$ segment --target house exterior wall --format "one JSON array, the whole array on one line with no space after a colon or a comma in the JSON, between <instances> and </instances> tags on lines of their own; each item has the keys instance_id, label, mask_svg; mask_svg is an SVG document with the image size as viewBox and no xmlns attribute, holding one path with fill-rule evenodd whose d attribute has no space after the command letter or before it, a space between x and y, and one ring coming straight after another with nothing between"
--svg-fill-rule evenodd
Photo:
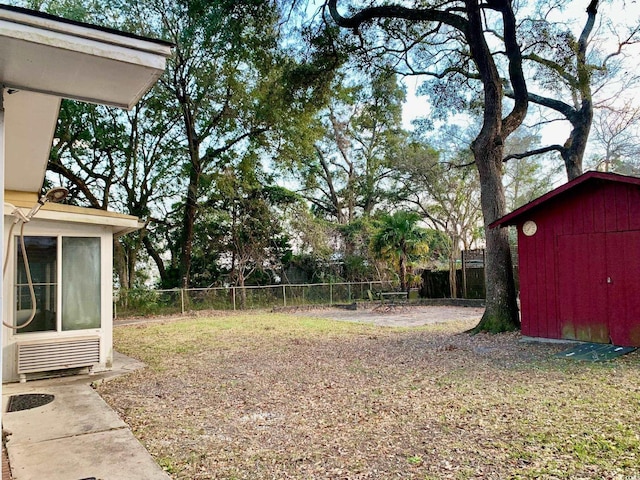
<instances>
[{"instance_id":1,"label":"house exterior wall","mask_svg":"<svg viewBox=\"0 0 640 480\"><path fill-rule=\"evenodd\" d=\"M112 274L113 231L109 226L89 225L43 220L36 217L25 225L24 236L60 236L95 237L100 238L101 263L100 276L101 287L100 296L101 328L69 331L17 333L12 329L3 326L2 346L3 358L2 382L10 382L19 380L17 372L17 342L37 342L60 341L82 337L99 337L100 341L99 365L95 366L96 370L111 368L113 355L112 344ZM4 216L4 244L9 256L3 291L3 320L13 325L15 313L15 260L16 256L15 241L8 238L9 230L14 217ZM13 232L13 238L20 233L17 227ZM60 289L58 289L58 298L60 298Z\"/></svg>"},{"instance_id":2,"label":"house exterior wall","mask_svg":"<svg viewBox=\"0 0 640 480\"><path fill-rule=\"evenodd\" d=\"M640 345L640 318L634 318L640 307L637 291L640 286L640 186L622 183L597 181L585 183L523 214L517 223L520 260L520 289L522 333L527 336L561 339L574 339L601 342L612 341L619 345ZM528 219L536 222L538 228L533 236L526 236L521 228Z\"/></svg>"}]
</instances>

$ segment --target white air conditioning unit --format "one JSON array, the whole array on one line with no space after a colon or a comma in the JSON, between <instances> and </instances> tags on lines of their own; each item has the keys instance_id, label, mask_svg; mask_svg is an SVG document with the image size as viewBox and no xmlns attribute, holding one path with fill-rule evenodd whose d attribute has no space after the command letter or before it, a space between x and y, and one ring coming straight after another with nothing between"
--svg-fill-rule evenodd
<instances>
[{"instance_id":1,"label":"white air conditioning unit","mask_svg":"<svg viewBox=\"0 0 640 480\"><path fill-rule=\"evenodd\" d=\"M67 339L19 342L17 346L18 354L17 369L22 383L26 382L26 374L65 369L88 367L91 374L94 365L98 364L100 360L100 337L79 337Z\"/></svg>"}]
</instances>

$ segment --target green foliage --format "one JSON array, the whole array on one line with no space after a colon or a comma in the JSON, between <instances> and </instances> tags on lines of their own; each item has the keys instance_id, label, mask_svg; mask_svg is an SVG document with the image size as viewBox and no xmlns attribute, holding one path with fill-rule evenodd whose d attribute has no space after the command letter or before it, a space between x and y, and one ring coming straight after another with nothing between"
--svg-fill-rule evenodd
<instances>
[{"instance_id":1,"label":"green foliage","mask_svg":"<svg viewBox=\"0 0 640 480\"><path fill-rule=\"evenodd\" d=\"M120 290L116 302L116 315L125 317L129 315L133 312L133 315L143 315L170 314L180 311L180 305L179 292L163 292L148 290L143 288L137 289Z\"/></svg>"},{"instance_id":2,"label":"green foliage","mask_svg":"<svg viewBox=\"0 0 640 480\"><path fill-rule=\"evenodd\" d=\"M440 230L432 229L425 229L426 239L427 244L428 244L429 260L439 263L447 263L451 249L451 239L445 233Z\"/></svg>"},{"instance_id":3,"label":"green foliage","mask_svg":"<svg viewBox=\"0 0 640 480\"><path fill-rule=\"evenodd\" d=\"M314 142L314 156L305 157L305 161L294 174L304 189L302 193L312 204L317 216L342 225L349 223L357 218L370 216L386 197L387 180L393 170L393 165L399 150L399 146L406 137L401 128L401 114L405 93L394 74L383 70L370 77L354 77L343 72L332 82L333 96L327 108L321 111L315 128L321 128L322 137Z\"/></svg>"},{"instance_id":4,"label":"green foliage","mask_svg":"<svg viewBox=\"0 0 640 480\"><path fill-rule=\"evenodd\" d=\"M389 262L397 268L402 291L407 290L408 285L407 280L411 265L424 259L428 252L427 236L425 230L417 225L420 220L420 215L414 212L397 211L392 214L385 214L378 222L378 227L371 240L371 248L378 257Z\"/></svg>"},{"instance_id":5,"label":"green foliage","mask_svg":"<svg viewBox=\"0 0 640 480\"><path fill-rule=\"evenodd\" d=\"M478 227L482 219L481 208L478 199L480 195L480 186L477 170L471 166L472 160L468 147L476 127L472 125L464 129L452 125L437 135L427 135L428 132L419 132L425 136L414 135L411 141L405 146L397 167L396 178L401 187L395 191L397 201L416 206L426 224L439 233L430 235L430 242L435 242L431 251L431 260L448 262L448 268L455 264L461 248L470 248L474 241L481 237Z\"/></svg>"},{"instance_id":6,"label":"green foliage","mask_svg":"<svg viewBox=\"0 0 640 480\"><path fill-rule=\"evenodd\" d=\"M88 1L78 0L29 0L25 2L27 8L45 12L53 15L57 15L71 20L89 22L96 24L104 24L104 18L101 14L105 6L103 1L97 0L92 0Z\"/></svg>"},{"instance_id":7,"label":"green foliage","mask_svg":"<svg viewBox=\"0 0 640 480\"><path fill-rule=\"evenodd\" d=\"M346 255L343 260L343 270L342 275L345 281L364 282L376 277L377 273L375 267L377 266L365 256L359 255Z\"/></svg>"},{"instance_id":8,"label":"green foliage","mask_svg":"<svg viewBox=\"0 0 640 480\"><path fill-rule=\"evenodd\" d=\"M131 266L143 247L156 264L162 286L171 287L186 283L205 284L219 282L223 272L219 264L226 247L211 243L210 231L221 242L224 236L212 223L228 218L206 203L211 199L233 193L234 184L221 181L220 172L227 168L245 170L240 176L248 180L254 164L236 159L277 157L286 163L308 155L318 134L314 127L314 112L325 104L334 70L342 60L333 48L331 28L302 56L295 56L286 48L281 13L274 2L255 0L223 2L150 0L138 2L64 1L34 2L32 6L73 19L93 22L135 33L169 40L175 44L174 55L169 59L166 72L147 97L130 113L64 101L57 133L58 140L52 152L51 168L71 189L70 201L100 208L110 207L153 220L134 244L122 244ZM258 220L272 220L297 201L296 195L275 185L273 178L261 181L261 188L242 187ZM285 236L278 234L272 240L272 248L284 261L290 253ZM252 225L256 229L261 225L257 219Z\"/></svg>"},{"instance_id":9,"label":"green foliage","mask_svg":"<svg viewBox=\"0 0 640 480\"><path fill-rule=\"evenodd\" d=\"M339 263L329 257L323 258L314 253L310 254L302 254L294 255L286 265L289 273L293 275L291 278L288 273L284 281L290 283L302 284L305 283L320 283L341 280L341 269Z\"/></svg>"},{"instance_id":10,"label":"green foliage","mask_svg":"<svg viewBox=\"0 0 640 480\"><path fill-rule=\"evenodd\" d=\"M298 201L296 195L283 188L272 188L270 176L261 170L260 164L255 156L246 156L236 164L226 164L212 175L213 188L201 215L207 222L199 221L198 225L201 231L198 237L207 239L207 246L200 251L204 255L211 255L214 250L219 258L213 259L213 265L220 264L220 258L231 258L230 264L226 262L224 268L234 284L245 285L249 280L253 283L274 283L274 278L281 272L283 264L290 260L291 252L288 237L283 228L278 211ZM206 272L206 262L202 262Z\"/></svg>"}]
</instances>

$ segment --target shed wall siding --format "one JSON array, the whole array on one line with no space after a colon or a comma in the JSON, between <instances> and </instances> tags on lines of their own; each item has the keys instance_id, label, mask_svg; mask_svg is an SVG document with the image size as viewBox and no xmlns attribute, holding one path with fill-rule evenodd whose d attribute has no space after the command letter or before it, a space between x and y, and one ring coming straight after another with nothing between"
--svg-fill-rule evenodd
<instances>
[{"instance_id":1,"label":"shed wall siding","mask_svg":"<svg viewBox=\"0 0 640 480\"><path fill-rule=\"evenodd\" d=\"M585 234L599 234L640 230L640 188L634 185L607 183L579 185L562 197L541 205L524 217L518 225L518 237L520 257L520 291L522 331L525 336L556 338L571 337L561 317L562 304L565 313L573 308L580 312L585 312L587 308L604 309L607 305L597 305L602 302L607 303L600 295L587 292L584 281L605 282L605 279L591 277L603 274L597 266L598 258L604 255L604 244L601 250L592 243L597 237L590 235L581 241L578 236ZM629 270L640 269L640 246L630 245L627 239L619 248L613 245L607 250L625 256ZM522 223L527 220L534 220L539 227L535 235L528 237L522 233ZM626 271L628 275L640 280L640 271ZM625 284L626 292L632 288ZM560 251L572 248L573 252ZM628 332L633 327L625 327ZM576 265L567 265L568 261Z\"/></svg>"},{"instance_id":2,"label":"shed wall siding","mask_svg":"<svg viewBox=\"0 0 640 480\"><path fill-rule=\"evenodd\" d=\"M638 292L640 273L640 230L630 230L626 231L606 234L607 262L607 276L611 281L606 283L608 299L606 305L611 338L615 344L625 346L640 346L640 320L637 315L640 310L640 296Z\"/></svg>"}]
</instances>

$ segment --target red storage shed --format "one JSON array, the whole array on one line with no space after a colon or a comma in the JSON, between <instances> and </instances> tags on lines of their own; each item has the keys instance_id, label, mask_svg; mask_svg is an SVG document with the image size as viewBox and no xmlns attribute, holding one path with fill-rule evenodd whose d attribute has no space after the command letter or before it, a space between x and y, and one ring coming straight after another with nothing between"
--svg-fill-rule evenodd
<instances>
[{"instance_id":1,"label":"red storage shed","mask_svg":"<svg viewBox=\"0 0 640 480\"><path fill-rule=\"evenodd\" d=\"M628 346L640 346L640 178L600 172L588 172L505 216L493 223L490 227L517 226L518 238L522 332L525 336L586 341Z\"/></svg>"}]
</instances>

